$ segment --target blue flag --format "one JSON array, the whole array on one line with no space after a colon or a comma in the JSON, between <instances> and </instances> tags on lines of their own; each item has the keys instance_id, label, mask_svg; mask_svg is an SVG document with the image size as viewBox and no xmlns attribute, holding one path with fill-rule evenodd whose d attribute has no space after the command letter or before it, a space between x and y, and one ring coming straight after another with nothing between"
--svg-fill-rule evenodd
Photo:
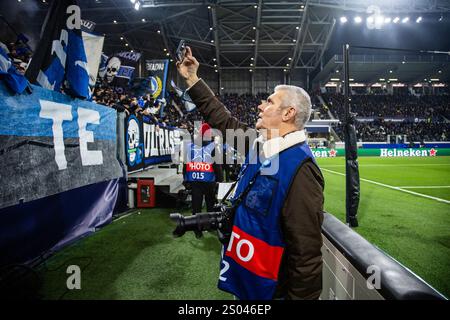
<instances>
[{"instance_id":1,"label":"blue flag","mask_svg":"<svg viewBox=\"0 0 450 320\"><path fill-rule=\"evenodd\" d=\"M21 74L17 70L5 51L0 46L0 79L4 80L10 89L17 93L22 93L28 85L27 79Z\"/></svg>"},{"instance_id":2,"label":"blue flag","mask_svg":"<svg viewBox=\"0 0 450 320\"><path fill-rule=\"evenodd\" d=\"M53 2L47 15L42 31L41 39L27 70L26 75L31 82L55 91L60 91L65 84L64 91L72 96L86 99L90 97L89 84L89 76L87 68L87 61L83 41L81 34L81 11L76 0L62 0Z\"/></svg>"}]
</instances>

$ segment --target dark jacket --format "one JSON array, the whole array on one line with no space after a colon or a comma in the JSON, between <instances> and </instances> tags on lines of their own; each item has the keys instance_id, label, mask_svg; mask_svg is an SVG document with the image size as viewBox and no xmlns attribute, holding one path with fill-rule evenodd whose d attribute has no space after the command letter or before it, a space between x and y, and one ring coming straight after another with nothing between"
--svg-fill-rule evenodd
<instances>
[{"instance_id":1,"label":"dark jacket","mask_svg":"<svg viewBox=\"0 0 450 320\"><path fill-rule=\"evenodd\" d=\"M321 227L323 220L323 199L324 180L319 168L311 161L306 161L299 169L293 180L282 209L280 225L286 245L279 272L278 285L274 298L297 299L316 299L320 296L322 288L322 259L321 250L322 244ZM199 81L189 89L189 94L198 109L210 126L221 131L225 135L225 129L234 129L253 130L245 124L238 121L217 98L203 80Z\"/></svg>"}]
</instances>

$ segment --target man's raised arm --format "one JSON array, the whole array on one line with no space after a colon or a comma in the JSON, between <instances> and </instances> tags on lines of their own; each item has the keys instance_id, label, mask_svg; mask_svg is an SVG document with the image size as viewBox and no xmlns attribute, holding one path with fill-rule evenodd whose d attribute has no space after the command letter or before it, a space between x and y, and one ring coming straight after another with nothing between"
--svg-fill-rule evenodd
<instances>
[{"instance_id":1,"label":"man's raised arm","mask_svg":"<svg viewBox=\"0 0 450 320\"><path fill-rule=\"evenodd\" d=\"M247 124L240 122L237 118L233 117L228 109L220 102L212 91L204 81L198 78L197 73L199 63L193 55L190 47L186 47L186 56L182 62L177 62L177 68L179 73L184 79L189 88L188 91L190 96L207 123L213 128L221 131L225 137L225 129L241 129L245 131L249 129Z\"/></svg>"}]
</instances>

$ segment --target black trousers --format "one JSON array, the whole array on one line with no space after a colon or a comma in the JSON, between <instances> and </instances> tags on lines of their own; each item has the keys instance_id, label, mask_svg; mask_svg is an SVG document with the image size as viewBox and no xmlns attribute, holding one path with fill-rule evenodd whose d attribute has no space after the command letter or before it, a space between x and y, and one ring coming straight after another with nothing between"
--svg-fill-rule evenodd
<instances>
[{"instance_id":1,"label":"black trousers","mask_svg":"<svg viewBox=\"0 0 450 320\"><path fill-rule=\"evenodd\" d=\"M213 211L216 198L215 194L216 188L216 182L191 182L192 198L192 214L200 213L202 210L203 197L205 197L206 207L207 205L207 211L209 212Z\"/></svg>"}]
</instances>

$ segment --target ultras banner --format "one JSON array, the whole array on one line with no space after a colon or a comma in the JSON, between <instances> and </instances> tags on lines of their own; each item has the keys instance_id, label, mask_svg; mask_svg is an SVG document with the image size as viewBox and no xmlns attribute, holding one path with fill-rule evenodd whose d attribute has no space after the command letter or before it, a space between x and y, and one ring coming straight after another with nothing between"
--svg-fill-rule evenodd
<instances>
[{"instance_id":1,"label":"ultras banner","mask_svg":"<svg viewBox=\"0 0 450 320\"><path fill-rule=\"evenodd\" d=\"M0 208L38 199L87 185L122 177L122 171L116 156L116 110L90 102L77 99L72 99L68 96L36 86L32 86L33 94L14 95L0 82L0 182Z\"/></svg>"},{"instance_id":2,"label":"ultras banner","mask_svg":"<svg viewBox=\"0 0 450 320\"><path fill-rule=\"evenodd\" d=\"M166 162L171 162L171 157L174 152L176 145L180 144L180 130L177 128L164 126L159 124L152 123L149 117L130 115L125 120L125 148L128 172L133 172L142 170L151 165Z\"/></svg>"}]
</instances>

